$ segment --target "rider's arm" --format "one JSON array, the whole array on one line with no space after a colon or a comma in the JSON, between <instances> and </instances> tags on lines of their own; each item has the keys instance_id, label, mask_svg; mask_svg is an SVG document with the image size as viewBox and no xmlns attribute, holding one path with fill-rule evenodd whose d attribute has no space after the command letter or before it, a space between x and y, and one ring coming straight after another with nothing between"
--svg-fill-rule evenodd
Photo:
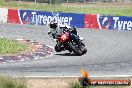
<instances>
[{"instance_id":1,"label":"rider's arm","mask_svg":"<svg viewBox=\"0 0 132 88\"><path fill-rule=\"evenodd\" d=\"M48 34L52 39L53 37L51 30L50 31L49 29Z\"/></svg>"},{"instance_id":2,"label":"rider's arm","mask_svg":"<svg viewBox=\"0 0 132 88\"><path fill-rule=\"evenodd\" d=\"M57 35L58 36L60 32L57 30L49 30L48 33L49 36L54 39L57 39Z\"/></svg>"}]
</instances>

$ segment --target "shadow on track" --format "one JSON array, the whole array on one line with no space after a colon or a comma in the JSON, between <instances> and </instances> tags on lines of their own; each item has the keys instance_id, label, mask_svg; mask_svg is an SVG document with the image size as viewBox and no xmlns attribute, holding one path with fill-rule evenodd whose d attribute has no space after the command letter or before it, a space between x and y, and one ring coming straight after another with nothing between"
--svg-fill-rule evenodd
<instances>
[{"instance_id":1,"label":"shadow on track","mask_svg":"<svg viewBox=\"0 0 132 88\"><path fill-rule=\"evenodd\" d=\"M79 56L74 53L70 54L71 53L67 53L61 54L58 53L53 55L65 56Z\"/></svg>"}]
</instances>

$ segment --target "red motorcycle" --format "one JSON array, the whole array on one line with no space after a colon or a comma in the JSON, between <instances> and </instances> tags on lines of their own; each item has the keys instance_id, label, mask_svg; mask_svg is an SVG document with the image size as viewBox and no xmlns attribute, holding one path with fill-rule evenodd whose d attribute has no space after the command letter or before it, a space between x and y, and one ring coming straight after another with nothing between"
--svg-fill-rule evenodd
<instances>
[{"instance_id":1,"label":"red motorcycle","mask_svg":"<svg viewBox=\"0 0 132 88\"><path fill-rule=\"evenodd\" d=\"M68 50L70 53L73 52L78 55L80 56L81 55L85 54L87 52L87 48L86 50L84 43L82 43L82 42L76 34L75 36L75 34L68 31L69 32L65 31L58 37L58 42L59 42L55 47L55 51L58 52L65 51L63 50Z\"/></svg>"}]
</instances>

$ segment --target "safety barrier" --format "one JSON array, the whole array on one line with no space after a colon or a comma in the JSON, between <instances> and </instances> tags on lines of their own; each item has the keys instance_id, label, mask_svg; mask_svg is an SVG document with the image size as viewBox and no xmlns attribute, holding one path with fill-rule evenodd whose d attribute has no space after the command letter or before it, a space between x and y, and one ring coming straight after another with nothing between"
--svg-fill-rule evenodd
<instances>
[{"instance_id":1,"label":"safety barrier","mask_svg":"<svg viewBox=\"0 0 132 88\"><path fill-rule=\"evenodd\" d=\"M7 19L8 9L4 8L0 8L0 23L6 23L7 21Z\"/></svg>"},{"instance_id":2,"label":"safety barrier","mask_svg":"<svg viewBox=\"0 0 132 88\"><path fill-rule=\"evenodd\" d=\"M55 20L60 24L71 25L69 26L80 28L99 29L112 30L132 30L132 17L122 16L107 16L96 14L82 14L72 13L56 12L47 12L31 10L20 10L8 9L0 8L0 22L5 23L13 23L22 24L39 25L47 25L49 24L51 20Z\"/></svg>"}]
</instances>

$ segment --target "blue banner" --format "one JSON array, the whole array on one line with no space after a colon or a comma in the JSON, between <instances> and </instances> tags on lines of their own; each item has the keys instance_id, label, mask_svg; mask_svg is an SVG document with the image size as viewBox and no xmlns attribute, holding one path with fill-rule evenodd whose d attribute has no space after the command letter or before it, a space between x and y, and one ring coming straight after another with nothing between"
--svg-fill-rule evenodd
<instances>
[{"instance_id":1,"label":"blue banner","mask_svg":"<svg viewBox=\"0 0 132 88\"><path fill-rule=\"evenodd\" d=\"M26 24L41 25L48 25L52 20L56 20L58 23L59 24L63 24L68 25L79 28L83 28L84 26L84 14L77 14L71 13L55 12L44 12L40 11L28 10L19 10L19 17L21 24Z\"/></svg>"},{"instance_id":2,"label":"blue banner","mask_svg":"<svg viewBox=\"0 0 132 88\"><path fill-rule=\"evenodd\" d=\"M101 29L105 29L114 30L132 30L132 17L120 16L100 16L99 18L99 22Z\"/></svg>"}]
</instances>

